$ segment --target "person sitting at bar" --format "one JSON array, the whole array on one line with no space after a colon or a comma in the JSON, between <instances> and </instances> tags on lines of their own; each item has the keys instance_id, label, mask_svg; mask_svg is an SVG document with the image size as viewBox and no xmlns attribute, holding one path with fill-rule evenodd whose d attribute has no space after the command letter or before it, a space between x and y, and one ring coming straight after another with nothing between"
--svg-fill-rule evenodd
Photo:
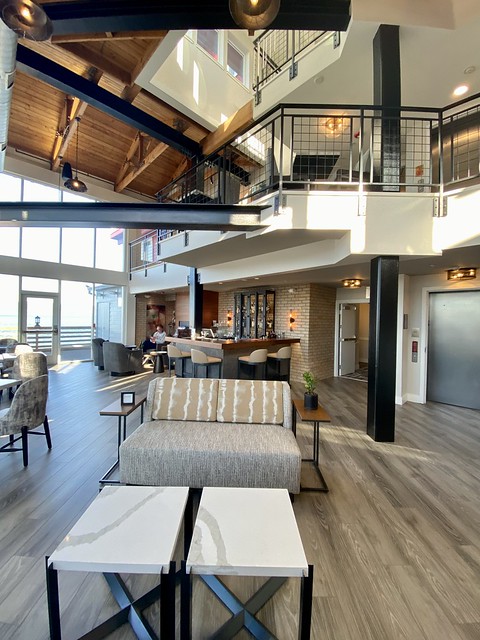
<instances>
[{"instance_id":1,"label":"person sitting at bar","mask_svg":"<svg viewBox=\"0 0 480 640\"><path fill-rule=\"evenodd\" d=\"M163 325L158 325L156 331L153 335L153 340L155 341L157 350L163 349L165 347L165 343L166 333L165 333Z\"/></svg>"}]
</instances>

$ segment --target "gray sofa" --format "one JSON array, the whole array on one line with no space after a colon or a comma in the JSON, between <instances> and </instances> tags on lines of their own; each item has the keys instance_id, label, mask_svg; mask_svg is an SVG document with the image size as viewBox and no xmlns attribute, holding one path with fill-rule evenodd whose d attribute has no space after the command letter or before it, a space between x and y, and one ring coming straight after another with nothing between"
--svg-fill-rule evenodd
<instances>
[{"instance_id":1,"label":"gray sofa","mask_svg":"<svg viewBox=\"0 0 480 640\"><path fill-rule=\"evenodd\" d=\"M155 378L149 385L143 424L123 442L120 448L120 481L126 484L164 486L188 486L194 488L210 486L285 488L292 494L300 493L301 454L292 429L292 410L290 388L286 382L242 380L175 378Z\"/></svg>"},{"instance_id":2,"label":"gray sofa","mask_svg":"<svg viewBox=\"0 0 480 640\"><path fill-rule=\"evenodd\" d=\"M144 371L142 362L143 358L143 353L141 349L127 349L124 344L106 341L102 345L103 350L104 368L111 376L128 375Z\"/></svg>"}]
</instances>

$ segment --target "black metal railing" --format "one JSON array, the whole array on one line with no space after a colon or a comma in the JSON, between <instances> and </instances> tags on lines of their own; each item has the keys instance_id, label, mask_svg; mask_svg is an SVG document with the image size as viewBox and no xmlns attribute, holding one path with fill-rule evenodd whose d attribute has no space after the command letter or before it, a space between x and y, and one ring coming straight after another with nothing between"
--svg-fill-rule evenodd
<instances>
[{"instance_id":1,"label":"black metal railing","mask_svg":"<svg viewBox=\"0 0 480 640\"><path fill-rule=\"evenodd\" d=\"M249 203L266 194L287 189L343 190L436 193L459 182L480 177L480 94L468 100L440 109L405 107L395 109L372 106L323 106L285 105L271 111L253 126L158 192L157 197L160 202L221 203L226 204Z\"/></svg>"}]
</instances>

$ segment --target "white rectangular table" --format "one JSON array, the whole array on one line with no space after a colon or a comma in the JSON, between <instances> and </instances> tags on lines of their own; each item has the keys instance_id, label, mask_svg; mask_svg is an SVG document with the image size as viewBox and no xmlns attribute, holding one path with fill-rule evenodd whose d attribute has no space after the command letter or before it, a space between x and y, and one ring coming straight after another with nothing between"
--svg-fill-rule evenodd
<instances>
[{"instance_id":1,"label":"white rectangular table","mask_svg":"<svg viewBox=\"0 0 480 640\"><path fill-rule=\"evenodd\" d=\"M160 625L162 638L175 638L175 564L172 560L183 518L189 491L187 487L169 487L107 486L98 495L50 557L46 557L47 591L51 640L61 640L60 609L57 572L61 570L103 573L121 609L118 613L87 634L84 638L102 638L129 621L137 636L143 638L158 638L141 612L160 596ZM160 585L137 600L133 599L119 573L162 574Z\"/></svg>"},{"instance_id":2,"label":"white rectangular table","mask_svg":"<svg viewBox=\"0 0 480 640\"><path fill-rule=\"evenodd\" d=\"M300 603L299 639L305 640L310 637L313 575L313 566L307 563L289 495L287 489L235 488L215 488L203 488L188 557L182 571L182 606L181 639L186 640L191 637L191 575L199 575L233 615L214 636L220 638L232 638L244 627L256 638L271 638L275 636L254 616L276 592L288 577L298 577L302 581ZM220 575L251 576L264 576L270 578L246 603L242 603L219 579Z\"/></svg>"}]
</instances>

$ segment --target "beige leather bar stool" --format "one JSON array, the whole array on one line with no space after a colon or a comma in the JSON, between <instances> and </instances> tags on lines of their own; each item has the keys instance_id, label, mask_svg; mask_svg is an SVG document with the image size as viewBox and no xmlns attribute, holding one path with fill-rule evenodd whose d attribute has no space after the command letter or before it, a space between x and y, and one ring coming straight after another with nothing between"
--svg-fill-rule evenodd
<instances>
[{"instance_id":1,"label":"beige leather bar stool","mask_svg":"<svg viewBox=\"0 0 480 640\"><path fill-rule=\"evenodd\" d=\"M168 343L167 348L168 361L168 365L169 377L171 374L172 362L175 369L177 360L181 361L181 367L179 377L185 377L185 360L190 359L191 356L189 352L184 352L182 351L174 345Z\"/></svg>"},{"instance_id":2,"label":"beige leather bar stool","mask_svg":"<svg viewBox=\"0 0 480 640\"><path fill-rule=\"evenodd\" d=\"M193 377L196 378L197 376L197 371L199 366L205 367L205 377L209 378L208 372L210 367L215 365L218 366L218 377L221 378L222 370L222 359L211 356L209 356L202 351L192 348L190 353L193 366Z\"/></svg>"},{"instance_id":3,"label":"beige leather bar stool","mask_svg":"<svg viewBox=\"0 0 480 640\"><path fill-rule=\"evenodd\" d=\"M257 349L248 356L238 356L238 363L237 376L240 380L242 368L247 370L248 374L247 379L266 379L267 349Z\"/></svg>"},{"instance_id":4,"label":"beige leather bar stool","mask_svg":"<svg viewBox=\"0 0 480 640\"><path fill-rule=\"evenodd\" d=\"M290 372L291 352L292 350L290 346L284 346L274 353L268 353L267 358L267 379L272 380L284 380L290 383Z\"/></svg>"}]
</instances>

